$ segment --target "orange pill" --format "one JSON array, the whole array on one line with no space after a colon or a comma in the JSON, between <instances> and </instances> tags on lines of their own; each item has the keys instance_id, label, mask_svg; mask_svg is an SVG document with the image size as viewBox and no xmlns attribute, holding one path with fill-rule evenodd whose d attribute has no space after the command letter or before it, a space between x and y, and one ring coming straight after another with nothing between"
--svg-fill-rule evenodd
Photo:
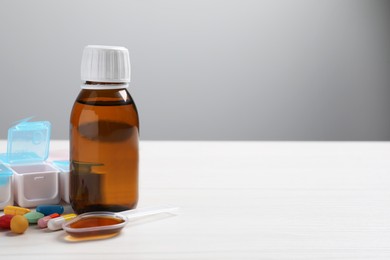
<instances>
[{"instance_id":1,"label":"orange pill","mask_svg":"<svg viewBox=\"0 0 390 260\"><path fill-rule=\"evenodd\" d=\"M15 215L11 220L10 227L12 232L16 233L17 234L23 234L27 229L29 225L28 221L24 216L20 215Z\"/></svg>"}]
</instances>

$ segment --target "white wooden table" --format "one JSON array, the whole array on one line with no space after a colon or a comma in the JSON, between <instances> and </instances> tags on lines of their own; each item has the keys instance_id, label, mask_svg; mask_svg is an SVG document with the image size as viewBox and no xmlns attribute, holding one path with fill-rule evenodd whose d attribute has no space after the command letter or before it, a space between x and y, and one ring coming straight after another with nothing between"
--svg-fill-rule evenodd
<instances>
[{"instance_id":1,"label":"white wooden table","mask_svg":"<svg viewBox=\"0 0 390 260\"><path fill-rule=\"evenodd\" d=\"M140 167L140 196L139 207L167 204L178 205L181 209L179 216L169 217L165 216L143 219L130 224L116 237L109 239L75 243L66 241L64 231L50 232L32 227L23 235L14 235L7 231L0 231L0 253L1 259L187 259L390 259L390 142L196 142L142 141L140 147L141 158ZM67 141L53 141L51 147L53 154L67 147ZM5 150L5 142L1 141L1 150Z\"/></svg>"}]
</instances>

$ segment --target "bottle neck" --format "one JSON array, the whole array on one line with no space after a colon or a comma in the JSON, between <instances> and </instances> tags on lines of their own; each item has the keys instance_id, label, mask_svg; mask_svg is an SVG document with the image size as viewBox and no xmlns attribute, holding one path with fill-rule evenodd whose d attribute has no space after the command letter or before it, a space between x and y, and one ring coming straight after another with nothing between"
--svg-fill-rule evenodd
<instances>
[{"instance_id":1,"label":"bottle neck","mask_svg":"<svg viewBox=\"0 0 390 260\"><path fill-rule=\"evenodd\" d=\"M89 81L85 81L81 86L82 89L102 90L117 89L124 89L128 87L130 83L126 82L99 82Z\"/></svg>"},{"instance_id":2,"label":"bottle neck","mask_svg":"<svg viewBox=\"0 0 390 260\"><path fill-rule=\"evenodd\" d=\"M77 97L76 101L80 103L89 105L110 106L125 105L134 103L130 94L126 88L118 89L113 89L82 89Z\"/></svg>"}]
</instances>

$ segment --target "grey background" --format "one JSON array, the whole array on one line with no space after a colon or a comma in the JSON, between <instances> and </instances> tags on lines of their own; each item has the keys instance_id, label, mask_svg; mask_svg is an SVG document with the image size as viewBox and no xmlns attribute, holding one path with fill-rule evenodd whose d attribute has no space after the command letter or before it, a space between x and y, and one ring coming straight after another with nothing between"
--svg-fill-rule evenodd
<instances>
[{"instance_id":1,"label":"grey background","mask_svg":"<svg viewBox=\"0 0 390 260\"><path fill-rule=\"evenodd\" d=\"M39 120L50 120L53 125L53 138L66 139L68 135L68 122L72 105L80 89L80 61L83 47L89 44L120 45L129 48L132 67L132 81L129 90L137 104L141 121L141 139L150 140L390 140L390 20L390 5L388 1L348 0L287 0L251 1L247 0L203 1L190 0L134 1L55 1L47 0L23 1L0 1L0 138L4 139L8 128L14 121L33 115Z\"/></svg>"}]
</instances>

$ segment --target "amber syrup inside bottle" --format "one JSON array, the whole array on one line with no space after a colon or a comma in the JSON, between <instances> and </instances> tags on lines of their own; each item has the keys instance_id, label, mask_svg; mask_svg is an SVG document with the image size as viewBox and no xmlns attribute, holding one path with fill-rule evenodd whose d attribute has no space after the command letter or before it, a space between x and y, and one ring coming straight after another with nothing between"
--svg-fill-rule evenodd
<instances>
[{"instance_id":1,"label":"amber syrup inside bottle","mask_svg":"<svg viewBox=\"0 0 390 260\"><path fill-rule=\"evenodd\" d=\"M139 129L139 122L137 110L132 98L126 88L113 88L107 87L107 89L82 89L74 104L71 115L70 126L70 199L73 210L78 214L93 211L112 211L116 212L134 208L138 200L138 164L139 156L138 151ZM98 84L102 85L106 84L112 86L119 83L105 83L87 82L84 84Z\"/></svg>"}]
</instances>

